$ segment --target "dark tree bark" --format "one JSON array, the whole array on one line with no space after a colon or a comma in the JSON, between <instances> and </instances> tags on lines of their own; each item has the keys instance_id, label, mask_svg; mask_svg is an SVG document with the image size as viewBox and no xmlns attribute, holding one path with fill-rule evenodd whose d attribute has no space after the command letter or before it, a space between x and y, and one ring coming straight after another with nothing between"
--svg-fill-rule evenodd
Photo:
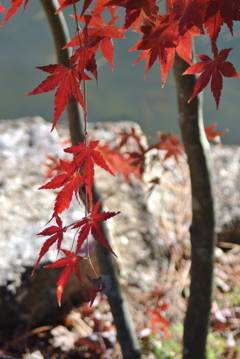
<instances>
[{"instance_id":1,"label":"dark tree bark","mask_svg":"<svg viewBox=\"0 0 240 359\"><path fill-rule=\"evenodd\" d=\"M99 244L97 246L97 253L101 274L106 285L105 292L108 298L117 331L119 341L124 359L141 359L141 352L138 344L127 304L120 285L118 275L116 263L112 255L106 248ZM55 12L58 6L58 2L55 0L40 0L46 14L53 36L58 62L67 66L69 66L69 54L68 50L62 50L62 48L69 40L68 32L66 23L62 13L55 15ZM71 140L72 144L75 145L79 142L83 142L84 137L83 128L83 118L81 115L81 110L74 97L72 97L69 102L67 108L68 121ZM95 204L101 198L97 190L95 185L93 185L93 200ZM103 223L102 227L105 235L111 246L111 240L107 228Z\"/></svg>"},{"instance_id":2,"label":"dark tree bark","mask_svg":"<svg viewBox=\"0 0 240 359\"><path fill-rule=\"evenodd\" d=\"M182 73L190 66L178 56L176 56L174 67L174 73L177 91L178 109L178 117L183 141L188 160L190 172L192 192L192 223L190 227L191 247L191 276L190 293L184 325L183 348L183 359L206 359L206 340L208 331L212 297L214 261L215 235L214 229L215 225L214 210L214 204L211 180L211 169L209 161L209 145L205 135L202 114L202 98L196 97L188 104L187 102L193 92L196 81L196 77L193 75L182 76Z\"/></svg>"}]
</instances>

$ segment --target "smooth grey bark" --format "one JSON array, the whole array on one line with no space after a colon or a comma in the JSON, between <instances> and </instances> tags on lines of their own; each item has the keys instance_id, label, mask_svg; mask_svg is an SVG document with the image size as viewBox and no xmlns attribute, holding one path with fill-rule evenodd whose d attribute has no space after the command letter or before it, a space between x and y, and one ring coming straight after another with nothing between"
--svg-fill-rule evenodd
<instances>
[{"instance_id":1,"label":"smooth grey bark","mask_svg":"<svg viewBox=\"0 0 240 359\"><path fill-rule=\"evenodd\" d=\"M141 351L138 345L134 329L126 300L121 288L119 281L116 263L112 255L106 248L99 244L97 246L97 253L101 274L106 286L105 288L105 292L108 298L117 331L118 338L124 359L141 359ZM68 50L61 50L69 40L68 32L65 20L62 13L55 15L55 11L59 7L57 0L40 0L46 14L53 36L58 62L59 63L69 66L69 54ZM67 107L67 111L70 135L72 144L75 145L79 142L82 142L84 138L83 127L83 118L81 115L81 110L74 97L72 97L69 102ZM93 200L95 204L101 198L95 185L93 185ZM103 222L102 229L111 246L111 240L107 228Z\"/></svg>"},{"instance_id":2,"label":"smooth grey bark","mask_svg":"<svg viewBox=\"0 0 240 359\"><path fill-rule=\"evenodd\" d=\"M183 141L188 160L190 172L192 192L192 222L190 228L191 250L191 276L190 293L184 325L183 346L183 359L206 359L206 342L208 331L212 298L213 284L214 259L215 237L215 230L214 204L211 179L211 168L209 158L209 145L205 135L202 114L202 99L198 96L193 99L189 104L187 102L192 94L197 78L193 75L182 75L189 65L177 55L175 59L174 68L174 73L177 91L178 109L178 117Z\"/></svg>"}]
</instances>

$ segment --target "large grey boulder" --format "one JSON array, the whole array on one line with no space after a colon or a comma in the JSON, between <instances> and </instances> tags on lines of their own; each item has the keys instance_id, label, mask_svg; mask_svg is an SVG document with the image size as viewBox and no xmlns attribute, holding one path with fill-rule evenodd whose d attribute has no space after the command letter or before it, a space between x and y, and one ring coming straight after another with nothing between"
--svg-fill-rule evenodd
<instances>
[{"instance_id":1,"label":"large grey boulder","mask_svg":"<svg viewBox=\"0 0 240 359\"><path fill-rule=\"evenodd\" d=\"M56 269L52 270L41 269L36 271L35 275L31 278L31 273L41 247L46 238L37 237L36 234L43 230L45 225L51 216L55 196L52 191L38 191L38 187L42 185L43 173L42 165L46 162L46 153L61 153L61 146L57 143L60 139L56 132L50 133L51 126L40 117L17 120L0 120L0 202L1 206L0 219L1 226L0 231L0 327L2 332L12 330L17 325L25 325L36 326L45 318L50 315L50 311L57 308L55 289L60 270ZM80 297L79 284L73 275L68 285L68 290L63 301L63 306L67 306L69 301L71 305L74 299ZM70 212L66 213L65 220L74 221L79 214L79 209L75 204ZM54 248L47 253L44 260L44 264L56 261L56 249ZM69 297L72 292L73 296Z\"/></svg>"},{"instance_id":2,"label":"large grey boulder","mask_svg":"<svg viewBox=\"0 0 240 359\"><path fill-rule=\"evenodd\" d=\"M14 120L0 120L0 202L1 206L0 219L1 226L0 231L0 327L3 332L12 331L15 326L34 327L42 323L51 322L51 317L55 316L58 309L56 297L56 284L61 269L44 269L43 265L54 262L57 256L56 245L48 251L32 278L31 273L41 247L46 238L36 236L44 227L51 217L56 194L50 190L37 190L42 184L44 170L43 165L46 161L46 154L58 154L62 159L64 155L61 141L68 139L68 130L63 126L60 130L61 136L56 131L50 133L51 125L39 117ZM136 182L136 186L125 183L119 177L115 178L103 170L96 168L97 184L105 200L105 209L113 211L122 211L118 218L107 221L112 235L114 249L119 255L117 262L122 276L130 283L139 285L143 288L149 288L157 278L163 267L166 246L144 200L144 191L142 185ZM81 286L75 275L72 275L62 297L62 307L66 310L88 298L89 285L85 273L94 276L87 261L80 261L85 285ZM117 124L94 124L91 136L103 140L110 140L116 131L120 132L134 126L136 130L140 131L139 125L131 123L121 123ZM79 204L74 200L69 210L65 211L61 217L65 225L72 223L85 215ZM72 238L67 236L63 248L71 249ZM94 265L98 267L94 250L93 259ZM151 258L151 267L148 259Z\"/></svg>"},{"instance_id":3,"label":"large grey boulder","mask_svg":"<svg viewBox=\"0 0 240 359\"><path fill-rule=\"evenodd\" d=\"M58 154L62 159L64 155L61 141L68 139L68 132L66 126L60 126L58 131L50 132L51 125L39 117L14 120L0 120L0 127L0 311L0 332L12 332L17 327L27 328L49 323L58 312L58 308L55 291L60 269L43 269L44 264L55 262L57 254L56 247L51 248L44 258L35 274L31 278L31 273L38 256L39 250L46 239L35 235L43 230L51 217L56 194L50 190L37 190L42 183L47 154ZM167 263L168 247L183 244L189 239L188 228L191 222L191 206L189 174L185 156L180 159L180 165L176 166L174 160L168 160L163 168L160 164L152 167L150 162L143 183L131 177L129 183L124 182L120 176L113 177L96 166L96 184L104 200L104 209L111 211L122 211L119 215L107 221L111 234L114 250L118 255L117 263L121 277L127 283L138 286L143 290L150 289L159 279L163 273ZM232 240L230 235L235 234L234 241L239 242L238 222L240 217L240 191L239 174L240 148L235 146L220 147L214 146L211 151L214 186L216 196L217 232L220 241ZM140 126L131 122L90 124L90 138L106 141L112 140L116 134L134 128L136 132L141 133ZM88 299L89 283L83 273L85 284L83 288L73 274L64 292L62 303L62 310L67 311L74 305ZM64 224L69 224L84 216L83 210L74 200L69 210L64 212L62 217ZM92 276L92 271L87 261L81 261L81 271ZM153 178L161 176L161 183L149 190L152 186L146 183ZM64 243L64 248L71 249L72 238L67 236ZM98 267L94 250L93 252L93 263Z\"/></svg>"},{"instance_id":4,"label":"large grey boulder","mask_svg":"<svg viewBox=\"0 0 240 359\"><path fill-rule=\"evenodd\" d=\"M216 224L216 232L218 235L218 242L228 242L240 244L240 146L225 146L221 148L218 146L214 146L212 150L213 174L214 187L217 219Z\"/></svg>"}]
</instances>

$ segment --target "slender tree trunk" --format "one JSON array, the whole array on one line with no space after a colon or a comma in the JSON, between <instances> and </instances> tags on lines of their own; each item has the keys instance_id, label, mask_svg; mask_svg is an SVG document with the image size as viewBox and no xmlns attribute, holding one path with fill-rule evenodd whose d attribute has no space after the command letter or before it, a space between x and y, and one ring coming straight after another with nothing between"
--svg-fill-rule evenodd
<instances>
[{"instance_id":1,"label":"slender tree trunk","mask_svg":"<svg viewBox=\"0 0 240 359\"><path fill-rule=\"evenodd\" d=\"M193 92L196 81L195 75L181 75L190 66L178 56L176 56L174 67L174 72L177 90L178 108L178 118L189 166L190 172L192 192L192 223L190 227L191 245L191 274L190 295L184 325L183 348L183 359L206 359L206 342L209 324L212 297L214 264L215 230L214 205L211 181L211 174L209 160L209 145L205 135L202 114L202 100L198 97L194 98L188 105L187 102Z\"/></svg>"},{"instance_id":2,"label":"slender tree trunk","mask_svg":"<svg viewBox=\"0 0 240 359\"><path fill-rule=\"evenodd\" d=\"M141 352L138 345L135 333L127 304L120 285L115 261L112 255L106 248L99 244L97 246L97 253L101 274L106 285L105 291L110 305L117 331L119 341L124 359L141 359ZM69 53L68 49L62 50L64 46L69 40L68 29L64 17L62 13L55 15L55 12L59 5L57 0L40 0L46 14L53 36L58 62L67 66L69 66ZM83 142L84 137L83 130L83 119L81 109L73 96L69 101L67 108L68 121L71 140L72 144L75 145L79 142ZM101 197L97 190L95 185L93 185L93 200L95 204ZM107 228L103 223L102 227L105 235L111 246L111 240Z\"/></svg>"}]
</instances>

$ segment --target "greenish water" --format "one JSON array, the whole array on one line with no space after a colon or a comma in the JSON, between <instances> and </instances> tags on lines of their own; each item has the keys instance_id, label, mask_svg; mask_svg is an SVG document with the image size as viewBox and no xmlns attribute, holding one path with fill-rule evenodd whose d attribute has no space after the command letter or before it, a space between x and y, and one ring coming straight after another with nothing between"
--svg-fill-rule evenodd
<instances>
[{"instance_id":1,"label":"greenish water","mask_svg":"<svg viewBox=\"0 0 240 359\"><path fill-rule=\"evenodd\" d=\"M177 119L176 96L173 77L171 73L163 90L161 86L161 77L158 65L154 65L147 78L143 80L145 65L144 61L132 66L140 52L127 52L137 42L136 33L129 32L127 39L115 40L115 69L113 73L100 54L98 59L101 66L99 70L99 84L97 88L94 81L88 81L88 112L90 121L107 121L130 120L138 122L146 133L154 137L158 130L164 132L173 131L179 134ZM25 12L18 12L4 27L0 28L0 119L6 119L40 115L48 121L52 121L53 115L53 104L54 92L28 97L23 97L35 88L41 82L45 79L46 74L34 67L41 66L56 62L51 35L39 2L35 0L30 0ZM224 85L219 110L216 111L215 103L209 89L204 92L204 116L206 126L217 121L219 130L229 129L229 133L223 137L223 142L227 144L240 144L239 122L240 118L240 79L235 78L229 79L224 78ZM234 41L225 29L218 45L220 49L234 47L234 50L230 53L229 60L233 62L238 72L240 72L240 66L239 61L240 55L239 36ZM211 56L208 46L203 38L196 43L197 53L205 53ZM1 0L2 6L9 7L9 0ZM240 24L235 32L240 36ZM60 119L65 121L65 114ZM4 17L0 14L0 20Z\"/></svg>"}]
</instances>

